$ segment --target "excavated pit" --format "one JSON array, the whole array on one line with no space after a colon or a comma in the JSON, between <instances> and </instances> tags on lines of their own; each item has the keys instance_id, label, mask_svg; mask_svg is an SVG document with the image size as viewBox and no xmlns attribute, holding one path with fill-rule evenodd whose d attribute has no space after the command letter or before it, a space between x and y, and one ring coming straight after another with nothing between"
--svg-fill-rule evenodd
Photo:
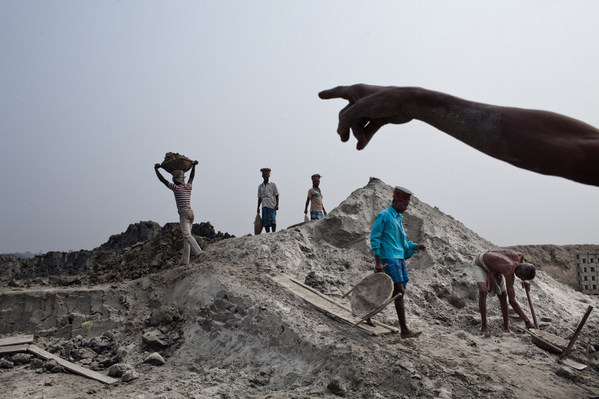
<instances>
[{"instance_id":1,"label":"excavated pit","mask_svg":"<svg viewBox=\"0 0 599 399\"><path fill-rule=\"evenodd\" d=\"M53 288L33 289L0 294L0 302L2 306L0 310L0 334L5 335L17 332L42 336L51 336L70 339L79 335L89 338L101 335L105 332L117 328L125 320L128 313L127 292L108 287L94 287L82 289L76 288L57 289Z\"/></svg>"}]
</instances>

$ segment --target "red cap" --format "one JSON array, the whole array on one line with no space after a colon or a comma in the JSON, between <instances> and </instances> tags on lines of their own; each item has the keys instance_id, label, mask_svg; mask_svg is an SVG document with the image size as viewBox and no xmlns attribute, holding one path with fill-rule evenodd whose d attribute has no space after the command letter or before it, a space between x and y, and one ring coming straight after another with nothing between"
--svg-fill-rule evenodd
<instances>
[{"instance_id":1,"label":"red cap","mask_svg":"<svg viewBox=\"0 0 599 399\"><path fill-rule=\"evenodd\" d=\"M413 193L409 190L405 188L398 186L394 187L393 199L408 200L410 200Z\"/></svg>"}]
</instances>

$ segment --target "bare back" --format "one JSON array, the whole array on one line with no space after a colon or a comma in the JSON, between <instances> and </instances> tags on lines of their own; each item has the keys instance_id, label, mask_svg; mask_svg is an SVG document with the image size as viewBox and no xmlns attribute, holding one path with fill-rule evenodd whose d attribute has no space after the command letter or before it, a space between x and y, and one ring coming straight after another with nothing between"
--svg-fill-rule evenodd
<instances>
[{"instance_id":1,"label":"bare back","mask_svg":"<svg viewBox=\"0 0 599 399\"><path fill-rule=\"evenodd\" d=\"M506 278L511 275L513 277L516 267L524 261L524 256L520 253L508 250L500 249L502 250L493 250L486 253L483 256L484 261L491 272L498 272L504 275Z\"/></svg>"}]
</instances>

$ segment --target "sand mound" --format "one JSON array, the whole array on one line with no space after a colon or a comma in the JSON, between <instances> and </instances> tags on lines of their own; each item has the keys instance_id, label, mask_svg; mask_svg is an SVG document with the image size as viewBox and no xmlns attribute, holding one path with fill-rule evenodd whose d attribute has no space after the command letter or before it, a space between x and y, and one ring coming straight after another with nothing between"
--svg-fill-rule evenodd
<instances>
[{"instance_id":1,"label":"sand mound","mask_svg":"<svg viewBox=\"0 0 599 399\"><path fill-rule=\"evenodd\" d=\"M474 254L495 247L453 218L414 198L404 218L409 238L427 245L428 251L417 254L407 262L412 276L406 299L409 325L424 332L419 339L403 340L396 334L375 337L324 315L273 282L270 276L285 274L346 305L350 302L340 296L374 268L367 240L375 214L388 206L393 188L373 178L366 186L355 191L323 220L269 234L216 240L208 244L203 262L184 268L167 264L164 254L174 241L155 238L112 253L112 273L105 266L82 270L83 275L101 269L106 285L97 285L90 277L68 287L52 285L51 279L43 279L41 288L35 281L11 279L13 287L1 287L0 323L3 335L34 332L40 344L76 361L104 372L123 363L138 376L108 387L70 374L35 374L27 364L0 370L0 380L10 398L35 395L50 398L77 398L85 391L88 398L118 397L203 398L290 398L334 397L383 398L423 397L427 398L536 397L555 398L596 396L599 392L597 361L599 328L596 313L591 315L572 356L592 367L580 372L558 364L555 356L533 345L528 334L503 334L497 300L488 299L491 338L480 337L477 293L468 268ZM532 285L531 294L543 330L569 339L588 305L598 306L599 299L584 295L557 281L541 270ZM398 324L392 305L376 317L385 324ZM166 362L162 367L143 362L153 351L161 354ZM524 290L517 288L517 299L529 315ZM148 265L140 275L123 271L140 269L140 265ZM512 315L512 323L521 326L522 322Z\"/></svg>"}]
</instances>

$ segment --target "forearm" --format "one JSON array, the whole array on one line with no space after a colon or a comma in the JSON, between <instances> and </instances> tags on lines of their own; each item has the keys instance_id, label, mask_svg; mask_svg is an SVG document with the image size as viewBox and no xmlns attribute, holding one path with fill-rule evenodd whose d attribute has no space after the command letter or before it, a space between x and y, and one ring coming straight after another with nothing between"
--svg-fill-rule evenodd
<instances>
[{"instance_id":1,"label":"forearm","mask_svg":"<svg viewBox=\"0 0 599 399\"><path fill-rule=\"evenodd\" d=\"M155 168L155 172L157 177L163 184L167 185L168 183L168 182L162 175L157 168Z\"/></svg>"},{"instance_id":2,"label":"forearm","mask_svg":"<svg viewBox=\"0 0 599 399\"><path fill-rule=\"evenodd\" d=\"M398 88L396 95L404 113L410 118L420 120L438 129L467 144L487 153L500 141L500 129L501 115L494 106L468 101L443 93L415 87Z\"/></svg>"},{"instance_id":3,"label":"forearm","mask_svg":"<svg viewBox=\"0 0 599 399\"><path fill-rule=\"evenodd\" d=\"M517 301L518 300L512 299L514 300L510 299L509 302L511 306L514 310L520 317L525 323L529 323L530 321L522 309Z\"/></svg>"},{"instance_id":4,"label":"forearm","mask_svg":"<svg viewBox=\"0 0 599 399\"><path fill-rule=\"evenodd\" d=\"M419 88L398 88L406 92L397 92L398 104L403 101L402 111L407 116L427 123L486 154L519 167L545 174L561 176L587 184L599 185L599 162L596 157L599 152L599 130L585 123L566 116L546 111L497 106L468 101L446 94Z\"/></svg>"}]
</instances>

